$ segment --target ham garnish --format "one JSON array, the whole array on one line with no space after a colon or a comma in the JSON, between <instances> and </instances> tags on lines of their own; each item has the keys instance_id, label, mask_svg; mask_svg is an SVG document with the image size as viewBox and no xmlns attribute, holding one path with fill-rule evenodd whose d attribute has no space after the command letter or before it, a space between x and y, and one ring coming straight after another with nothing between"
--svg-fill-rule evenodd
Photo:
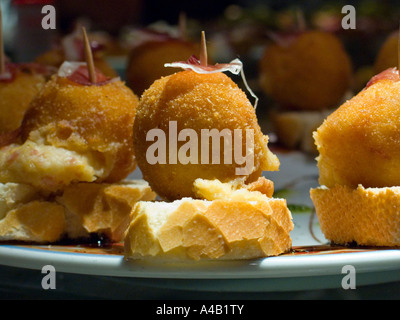
<instances>
[{"instance_id":1,"label":"ham garnish","mask_svg":"<svg viewBox=\"0 0 400 320\"><path fill-rule=\"evenodd\" d=\"M20 63L16 65L16 69L17 68L23 72L25 72L35 74L40 74L47 77L57 72L57 68L54 68L56 67L30 62L32 63Z\"/></svg>"},{"instance_id":2,"label":"ham garnish","mask_svg":"<svg viewBox=\"0 0 400 320\"><path fill-rule=\"evenodd\" d=\"M88 68L86 62L73 62L65 61L60 67L58 73L58 77L64 77L75 83L83 85L103 85L118 79L120 78L116 78L112 79L107 77L100 71L96 68L96 83L93 83L90 81Z\"/></svg>"},{"instance_id":3,"label":"ham garnish","mask_svg":"<svg viewBox=\"0 0 400 320\"><path fill-rule=\"evenodd\" d=\"M185 70L189 70L190 69L198 73L208 74L212 73L229 71L236 75L240 73L243 67L242 62L238 59L233 60L229 63L218 64L212 65L204 65L206 66L201 65L200 60L196 56L192 55L187 61L182 61L164 64L165 67L174 67L181 68Z\"/></svg>"},{"instance_id":4,"label":"ham garnish","mask_svg":"<svg viewBox=\"0 0 400 320\"><path fill-rule=\"evenodd\" d=\"M374 76L370 79L365 88L367 88L379 81L384 80L390 80L395 82L400 81L399 69L398 71L398 69L394 67L395 68L389 68Z\"/></svg>"},{"instance_id":5,"label":"ham garnish","mask_svg":"<svg viewBox=\"0 0 400 320\"><path fill-rule=\"evenodd\" d=\"M208 74L220 72L224 72L228 71L236 75L241 74L242 79L244 84L246 88L249 92L252 97L255 98L255 102L254 107L256 109L258 101L258 97L252 91L247 83L244 73L243 68L243 63L238 59L234 59L229 63L225 63L212 65L206 64L208 65L202 65L199 60L196 56L192 55L187 61L182 61L164 64L165 67L170 67L181 68L185 70L191 70L197 73L204 74Z\"/></svg>"},{"instance_id":6,"label":"ham garnish","mask_svg":"<svg viewBox=\"0 0 400 320\"><path fill-rule=\"evenodd\" d=\"M5 68L5 72L1 73L0 76L0 82L4 82L8 83L13 81L15 78L17 70L17 68L16 64L6 63Z\"/></svg>"},{"instance_id":7,"label":"ham garnish","mask_svg":"<svg viewBox=\"0 0 400 320\"><path fill-rule=\"evenodd\" d=\"M270 40L276 44L281 47L290 47L299 37L302 33L302 32L281 33L271 31L270 31L266 34Z\"/></svg>"},{"instance_id":8,"label":"ham garnish","mask_svg":"<svg viewBox=\"0 0 400 320\"><path fill-rule=\"evenodd\" d=\"M6 72L0 74L0 82L8 82L6 83L12 82L15 78L18 70L24 73L35 74L40 74L46 77L47 77L56 72L56 69L53 67L39 64L35 63L7 63L6 66Z\"/></svg>"},{"instance_id":9,"label":"ham garnish","mask_svg":"<svg viewBox=\"0 0 400 320\"><path fill-rule=\"evenodd\" d=\"M84 41L80 36L78 28L72 33L66 36L62 39L61 44L63 50L65 55L66 60L75 61L80 61L84 60ZM100 51L104 49L104 45L97 41L91 39L90 44L92 52Z\"/></svg>"},{"instance_id":10,"label":"ham garnish","mask_svg":"<svg viewBox=\"0 0 400 320\"><path fill-rule=\"evenodd\" d=\"M127 37L126 41L126 45L130 50L134 50L135 48L140 46L148 42L165 42L179 39L168 33L144 28L139 29L135 29L130 31Z\"/></svg>"}]
</instances>

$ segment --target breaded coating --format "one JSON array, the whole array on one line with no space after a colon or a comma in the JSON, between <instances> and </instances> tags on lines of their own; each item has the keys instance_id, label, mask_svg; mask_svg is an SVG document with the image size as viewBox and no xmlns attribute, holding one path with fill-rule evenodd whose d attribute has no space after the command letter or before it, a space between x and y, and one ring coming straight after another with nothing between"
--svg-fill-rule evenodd
<instances>
[{"instance_id":1,"label":"breaded coating","mask_svg":"<svg viewBox=\"0 0 400 320\"><path fill-rule=\"evenodd\" d=\"M400 82L387 79L381 79L373 84L345 103L327 118L314 134L315 141L319 152L318 163L320 174L319 183L331 188L338 184L354 188L360 184L364 187L387 187L400 185Z\"/></svg>"},{"instance_id":2,"label":"breaded coating","mask_svg":"<svg viewBox=\"0 0 400 320\"><path fill-rule=\"evenodd\" d=\"M272 44L267 47L260 61L260 85L267 94L283 107L301 110L319 110L334 107L340 102L350 85L352 74L352 68L350 59L339 40L333 34L317 31L309 31L301 34L289 45Z\"/></svg>"},{"instance_id":3,"label":"breaded coating","mask_svg":"<svg viewBox=\"0 0 400 320\"><path fill-rule=\"evenodd\" d=\"M193 71L182 71L158 80L142 95L136 115L134 127L134 142L136 159L144 177L149 183L153 190L162 197L171 200L186 197L196 197L193 191L193 182L198 178L228 181L238 178L235 170L238 166L233 158L231 165L224 160L224 151L222 138L220 145L220 164L204 163L201 158L202 150L202 140L201 135L202 129L216 129L219 133L226 129L230 130L241 129L242 135L241 147L244 155L246 148L253 147L254 162L250 173L244 177L249 182L255 181L261 174L263 170L275 171L279 169L279 160L268 148L268 137L262 133L257 120L255 111L244 92L224 73L200 74ZM147 149L155 142L146 140L147 133L154 128L161 129L166 135L167 145L169 140L169 125L170 121L176 121L178 134L184 129L192 129L196 132L198 140L197 157L197 163L191 162L184 164L178 160L176 164L170 162L150 164L146 156ZM254 136L254 146L246 145L246 138L245 129L253 130ZM188 140L177 142L177 153ZM205 151L211 160L211 145ZM169 159L169 145L166 147L166 159Z\"/></svg>"}]
</instances>

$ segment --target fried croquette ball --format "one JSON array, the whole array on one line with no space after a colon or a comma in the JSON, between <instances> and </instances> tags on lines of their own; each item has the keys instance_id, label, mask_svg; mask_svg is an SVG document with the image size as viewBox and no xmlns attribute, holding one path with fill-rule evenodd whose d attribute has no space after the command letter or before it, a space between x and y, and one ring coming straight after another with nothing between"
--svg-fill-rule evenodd
<instances>
[{"instance_id":1,"label":"fried croquette ball","mask_svg":"<svg viewBox=\"0 0 400 320\"><path fill-rule=\"evenodd\" d=\"M59 68L67 58L63 50L59 48L55 48L45 52L35 58L35 62L46 65L54 67ZM105 76L112 78L117 77L118 75L117 71L108 63L100 53L94 52L93 55L94 63L97 69L101 71Z\"/></svg>"},{"instance_id":2,"label":"fried croquette ball","mask_svg":"<svg viewBox=\"0 0 400 320\"><path fill-rule=\"evenodd\" d=\"M352 73L351 61L338 38L331 34L318 31L309 31L300 34L292 41L286 45L275 43L268 46L264 52L260 62L260 84L264 92L285 108L303 110L319 110L334 107L343 97L350 84Z\"/></svg>"},{"instance_id":3,"label":"fried croquette ball","mask_svg":"<svg viewBox=\"0 0 400 320\"><path fill-rule=\"evenodd\" d=\"M156 80L164 76L170 75L180 70L176 68L165 68L164 64L173 61L184 61L195 52L197 52L197 46L190 42L177 39L170 39L163 41L152 41L146 42L132 49L129 55L126 73L127 85L139 96Z\"/></svg>"},{"instance_id":4,"label":"fried croquette ball","mask_svg":"<svg viewBox=\"0 0 400 320\"><path fill-rule=\"evenodd\" d=\"M364 187L387 187L400 185L400 79L397 70L393 69L372 79L368 87L346 102L327 118L314 134L315 141L319 152L318 163L320 176L319 183L330 188L338 184L355 188L360 184Z\"/></svg>"},{"instance_id":5,"label":"fried croquette ball","mask_svg":"<svg viewBox=\"0 0 400 320\"><path fill-rule=\"evenodd\" d=\"M33 101L23 121L21 128L21 144L3 147L0 159L0 181L24 182L45 190L55 191L75 181L95 182L115 182L123 179L134 170L136 164L134 159L132 133L135 111L139 100L124 83L118 80L94 85L83 85L75 82L65 77L54 76L43 88Z\"/></svg>"},{"instance_id":6,"label":"fried croquette ball","mask_svg":"<svg viewBox=\"0 0 400 320\"><path fill-rule=\"evenodd\" d=\"M22 70L18 68L13 68L15 72L13 78L8 81L0 81L0 134L7 132L13 131L19 128L31 101L37 94L46 81L46 78L43 74L27 70Z\"/></svg>"},{"instance_id":7,"label":"fried croquette ball","mask_svg":"<svg viewBox=\"0 0 400 320\"><path fill-rule=\"evenodd\" d=\"M374 64L374 72L379 73L389 68L395 68L398 64L398 33L396 32L389 35L384 42L377 55L376 60Z\"/></svg>"},{"instance_id":8,"label":"fried croquette ball","mask_svg":"<svg viewBox=\"0 0 400 320\"><path fill-rule=\"evenodd\" d=\"M134 142L136 159L144 177L156 193L163 198L170 200L186 197L196 197L193 190L193 182L198 178L228 181L238 178L236 169L238 166L233 158L231 163L225 160L225 148L220 143L220 164L212 163L212 149L215 145L210 139L208 148L203 146L202 129L215 130L220 133L225 129L231 132L237 128L242 134L242 141L239 141L243 154L245 149L250 147L254 160L248 174L243 176L248 183L258 179L263 170L275 171L279 169L279 160L268 148L268 137L263 135L257 121L255 111L244 92L227 76L223 73L199 74L193 71L182 71L155 81L153 85L143 93L137 111L134 126ZM148 153L149 147L154 143L147 136L150 130L157 128L166 134L166 163L149 162ZM194 154L194 161L183 164L179 157L175 164L169 160L170 155L176 156L176 152L181 153L181 148L185 143L189 143L192 138L197 141ZM184 129L192 129L196 133L196 137L182 139L186 141L177 141L176 149L170 153L168 142L173 134L169 126L176 121L177 135ZM253 130L254 145L248 144L245 129ZM232 151L232 147L238 147L236 139L228 151ZM208 156L209 162L203 160L202 155Z\"/></svg>"}]
</instances>

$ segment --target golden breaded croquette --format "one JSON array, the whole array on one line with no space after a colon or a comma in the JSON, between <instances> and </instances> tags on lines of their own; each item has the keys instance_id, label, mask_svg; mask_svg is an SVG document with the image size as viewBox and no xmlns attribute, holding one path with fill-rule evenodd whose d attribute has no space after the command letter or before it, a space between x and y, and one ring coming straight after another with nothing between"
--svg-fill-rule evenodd
<instances>
[{"instance_id":1,"label":"golden breaded croquette","mask_svg":"<svg viewBox=\"0 0 400 320\"><path fill-rule=\"evenodd\" d=\"M31 107L23 121L22 134L24 138L28 138L31 131L40 130L42 138L52 145L67 148L79 152L91 152L98 153L99 159L110 165L110 170L99 180L106 181L118 181L126 177L134 168L132 133L133 123L138 99L122 81L115 81L100 85L94 85L86 86L77 84L65 78L56 78L49 82L38 96L32 102Z\"/></svg>"},{"instance_id":2,"label":"golden breaded croquette","mask_svg":"<svg viewBox=\"0 0 400 320\"><path fill-rule=\"evenodd\" d=\"M379 73L389 68L395 68L398 64L398 32L393 32L386 38L378 52L375 62L374 61L373 69L375 73Z\"/></svg>"},{"instance_id":3,"label":"golden breaded croquette","mask_svg":"<svg viewBox=\"0 0 400 320\"><path fill-rule=\"evenodd\" d=\"M35 62L45 65L51 66L57 68L59 68L66 59L67 58L63 49L61 48L56 48L45 52L35 58ZM100 53L94 52L93 59L97 69L101 71L105 75L111 78L119 76L118 75L117 71L113 69L109 63L104 59Z\"/></svg>"},{"instance_id":4,"label":"golden breaded croquette","mask_svg":"<svg viewBox=\"0 0 400 320\"><path fill-rule=\"evenodd\" d=\"M373 187L387 187L400 185L400 79L397 69L391 69L373 78L365 89L345 103L327 118L314 134L315 141L319 152L318 163L320 174L319 183L331 188L338 184L354 188L361 184L364 188Z\"/></svg>"},{"instance_id":5,"label":"golden breaded croquette","mask_svg":"<svg viewBox=\"0 0 400 320\"><path fill-rule=\"evenodd\" d=\"M165 68L163 64L173 61L177 61L184 60L194 52L197 51L197 46L190 42L177 39L170 39L163 41L152 41L146 42L132 49L129 55L126 73L127 84L137 95L141 95L153 82L163 76L170 75L180 70L176 68Z\"/></svg>"},{"instance_id":6,"label":"golden breaded croquette","mask_svg":"<svg viewBox=\"0 0 400 320\"><path fill-rule=\"evenodd\" d=\"M20 143L3 147L0 159L0 180L8 182L24 182L45 190L54 191L76 181L95 182L113 182L122 180L134 170L136 163L134 158L132 134L135 111L139 100L124 83L118 79L87 85L76 82L71 78L54 75L45 85L39 94L34 98L21 126Z\"/></svg>"},{"instance_id":7,"label":"golden breaded croquette","mask_svg":"<svg viewBox=\"0 0 400 320\"><path fill-rule=\"evenodd\" d=\"M264 91L280 105L288 109L309 110L319 110L334 107L343 97L350 84L352 73L351 60L336 36L325 32L317 31L306 31L297 36L294 40L286 45L275 43L267 46L260 61L260 84Z\"/></svg>"},{"instance_id":8,"label":"golden breaded croquette","mask_svg":"<svg viewBox=\"0 0 400 320\"><path fill-rule=\"evenodd\" d=\"M19 128L26 111L28 108L30 103L39 91L46 81L46 78L44 74L36 71L32 68L19 68L15 63L10 71L12 72L12 78L9 80L0 80L0 134L7 132L13 131Z\"/></svg>"},{"instance_id":9,"label":"golden breaded croquette","mask_svg":"<svg viewBox=\"0 0 400 320\"><path fill-rule=\"evenodd\" d=\"M142 96L136 114L134 126L134 144L137 163L143 174L144 179L148 181L153 190L162 197L171 200L186 197L195 197L193 190L193 182L198 178L226 181L238 178L235 169L237 165L234 160L230 164L224 161L224 151L220 155L220 164L202 162L201 156L202 152L201 137L202 129L215 129L221 132L225 129L231 130L238 129L242 132L249 128L254 134L254 146L253 150L254 162L250 172L243 177L249 182L257 180L263 170L277 171L279 167L279 160L268 148L268 137L263 135L257 121L255 110L249 101L245 93L226 75L222 73L200 74L193 71L183 71L157 80ZM161 129L166 135L167 145L169 140L169 124L176 121L178 134L182 129L192 129L196 132L198 140L196 161L185 164L178 161L174 164L170 162L150 164L146 156L147 149L154 143L147 140L147 133L154 128ZM241 145L243 151L247 147L245 133ZM178 141L176 151L186 143L186 141ZM206 153L211 160L211 148L207 148ZM166 159L170 156L168 145Z\"/></svg>"}]
</instances>

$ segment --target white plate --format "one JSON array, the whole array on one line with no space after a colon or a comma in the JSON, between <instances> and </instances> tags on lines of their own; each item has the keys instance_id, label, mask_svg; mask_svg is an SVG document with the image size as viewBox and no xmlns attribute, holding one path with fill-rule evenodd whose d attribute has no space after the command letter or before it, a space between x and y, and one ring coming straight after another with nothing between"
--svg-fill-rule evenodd
<instances>
[{"instance_id":1,"label":"white plate","mask_svg":"<svg viewBox=\"0 0 400 320\"><path fill-rule=\"evenodd\" d=\"M317 185L317 169L313 160L300 153L283 153L278 155L281 161L281 171L267 176L275 182L275 189L286 196L290 207L303 208L303 212L293 211L294 223L295 227L291 235L293 240L293 252L281 256L242 261L228 261L181 263L164 263L147 261L126 261L122 254L122 246L117 245L110 248L77 246L37 246L0 244L0 265L22 268L41 270L45 265L52 265L58 272L126 278L130 280L141 281L156 287L214 291L248 292L288 291L327 288L339 288L346 273L342 273L342 268L348 264L355 268L357 285L378 284L400 280L400 249L348 248L336 248L328 245L319 228L315 216L307 208L312 206L309 196L309 189Z\"/></svg>"}]
</instances>

